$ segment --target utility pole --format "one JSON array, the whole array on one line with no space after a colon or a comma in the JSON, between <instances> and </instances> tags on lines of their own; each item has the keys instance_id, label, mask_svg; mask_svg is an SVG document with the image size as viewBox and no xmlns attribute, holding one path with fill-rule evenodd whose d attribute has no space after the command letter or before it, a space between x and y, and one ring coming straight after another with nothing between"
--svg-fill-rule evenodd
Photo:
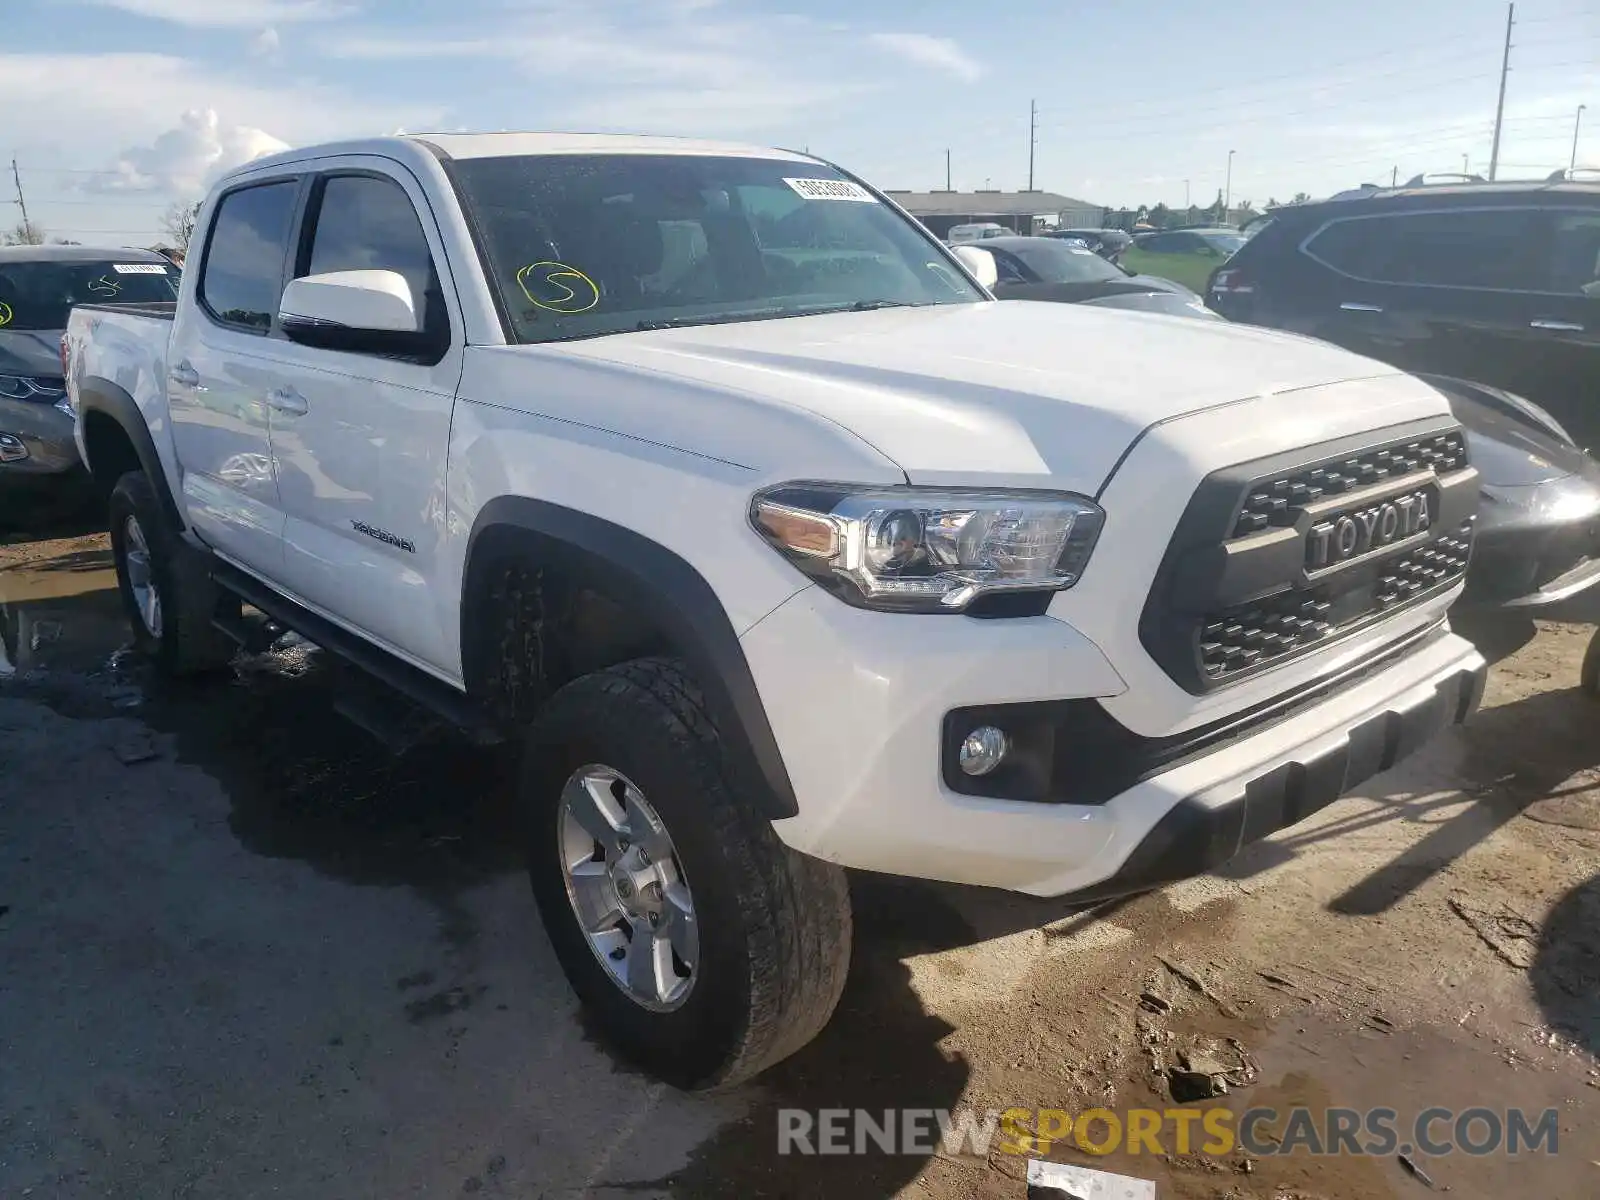
<instances>
[{"instance_id":1,"label":"utility pole","mask_svg":"<svg viewBox=\"0 0 1600 1200\"><path fill-rule=\"evenodd\" d=\"M1391 189L1397 185L1398 167L1396 166L1391 169Z\"/></svg>"},{"instance_id":2,"label":"utility pole","mask_svg":"<svg viewBox=\"0 0 1600 1200\"><path fill-rule=\"evenodd\" d=\"M1037 141L1037 107L1036 100L1030 102L1030 141L1027 191L1032 192L1034 189L1035 175L1035 149Z\"/></svg>"},{"instance_id":3,"label":"utility pole","mask_svg":"<svg viewBox=\"0 0 1600 1200\"><path fill-rule=\"evenodd\" d=\"M1509 66L1509 56L1512 45L1511 39L1514 22L1514 3L1510 3L1508 9L1502 67L1488 174L1488 178L1490 182L1496 180L1503 121L1503 116Z\"/></svg>"},{"instance_id":4,"label":"utility pole","mask_svg":"<svg viewBox=\"0 0 1600 1200\"><path fill-rule=\"evenodd\" d=\"M1191 182L1188 178L1184 180L1185 190L1185 210L1192 209L1190 188Z\"/></svg>"},{"instance_id":5,"label":"utility pole","mask_svg":"<svg viewBox=\"0 0 1600 1200\"><path fill-rule=\"evenodd\" d=\"M1587 105L1581 104L1577 108L1575 116L1572 149L1569 165L1569 176L1575 171L1582 116L1586 109Z\"/></svg>"},{"instance_id":6,"label":"utility pole","mask_svg":"<svg viewBox=\"0 0 1600 1200\"><path fill-rule=\"evenodd\" d=\"M946 161L946 191L949 192L953 191L951 179L951 151L947 148L945 153Z\"/></svg>"},{"instance_id":7,"label":"utility pole","mask_svg":"<svg viewBox=\"0 0 1600 1200\"><path fill-rule=\"evenodd\" d=\"M1465 153L1463 155L1463 175L1470 175L1470 168L1469 166L1470 158L1469 154Z\"/></svg>"},{"instance_id":8,"label":"utility pole","mask_svg":"<svg viewBox=\"0 0 1600 1200\"><path fill-rule=\"evenodd\" d=\"M20 208L24 227L30 224L24 198L18 165L14 157L11 164L17 195L16 202Z\"/></svg>"},{"instance_id":9,"label":"utility pole","mask_svg":"<svg viewBox=\"0 0 1600 1200\"><path fill-rule=\"evenodd\" d=\"M1221 219L1223 223L1227 222L1231 206L1231 174L1233 158L1237 151L1231 149L1228 153L1226 180L1226 190L1224 204L1224 209Z\"/></svg>"}]
</instances>

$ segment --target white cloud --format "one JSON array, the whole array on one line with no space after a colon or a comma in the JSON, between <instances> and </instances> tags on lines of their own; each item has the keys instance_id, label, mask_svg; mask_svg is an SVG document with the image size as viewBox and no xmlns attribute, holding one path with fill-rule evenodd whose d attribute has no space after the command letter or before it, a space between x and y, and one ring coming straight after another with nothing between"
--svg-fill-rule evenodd
<instances>
[{"instance_id":1,"label":"white cloud","mask_svg":"<svg viewBox=\"0 0 1600 1200\"><path fill-rule=\"evenodd\" d=\"M789 128L843 112L863 95L879 87L859 53L859 45L803 15L735 12L717 0L671 0L625 13L583 0L522 0L483 34L458 26L408 30L402 34L353 32L317 38L312 48L333 60L418 61L481 59L497 63L489 78L502 78L513 69L537 91L541 126L615 128L646 132L722 134ZM826 73L813 68L818 61L830 64Z\"/></svg>"},{"instance_id":2,"label":"white cloud","mask_svg":"<svg viewBox=\"0 0 1600 1200\"><path fill-rule=\"evenodd\" d=\"M270 58L276 55L281 47L281 39L279 33L274 27L269 26L260 30L249 42L248 49L252 56L264 58Z\"/></svg>"},{"instance_id":3,"label":"white cloud","mask_svg":"<svg viewBox=\"0 0 1600 1200\"><path fill-rule=\"evenodd\" d=\"M277 86L252 82L221 64L214 66L169 55L142 53L68 54L0 54L0 145L30 148L35 155L45 146L70 147L73 164L115 156L124 145L150 144L173 114L212 109L234 124L266 128L292 144L389 132L399 123L412 128L436 126L443 115L441 108L352 94L343 89L296 79ZM50 115L46 138L37 122L22 115L42 112Z\"/></svg>"},{"instance_id":4,"label":"white cloud","mask_svg":"<svg viewBox=\"0 0 1600 1200\"><path fill-rule=\"evenodd\" d=\"M873 45L912 62L944 71L966 82L976 82L984 73L984 67L973 59L953 40L920 33L876 33L868 36Z\"/></svg>"},{"instance_id":5,"label":"white cloud","mask_svg":"<svg viewBox=\"0 0 1600 1200\"><path fill-rule=\"evenodd\" d=\"M177 126L161 133L148 145L125 149L107 174L93 177L88 190L109 191L157 191L197 197L219 174L252 160L288 149L290 144L262 130L248 126L224 125L213 108L184 112Z\"/></svg>"},{"instance_id":6,"label":"white cloud","mask_svg":"<svg viewBox=\"0 0 1600 1200\"><path fill-rule=\"evenodd\" d=\"M79 0L83 3L114 8L142 17L192 27L227 28L248 28L291 22L329 20L349 15L357 10L354 5L333 0Z\"/></svg>"}]
</instances>

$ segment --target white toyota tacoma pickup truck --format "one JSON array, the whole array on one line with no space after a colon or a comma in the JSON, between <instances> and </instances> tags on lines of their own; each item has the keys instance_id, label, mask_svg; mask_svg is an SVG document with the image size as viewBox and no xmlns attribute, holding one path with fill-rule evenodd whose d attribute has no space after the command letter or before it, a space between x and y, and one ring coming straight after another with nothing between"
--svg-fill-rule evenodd
<instances>
[{"instance_id":1,"label":"white toyota tacoma pickup truck","mask_svg":"<svg viewBox=\"0 0 1600 1200\"><path fill-rule=\"evenodd\" d=\"M833 165L797 153L689 140L511 134L390 138L288 152L232 172L206 200L176 306L77 308L62 346L82 457L112 491L110 537L137 644L173 673L217 668L241 642L293 629L481 737L521 741L528 866L546 931L574 987L622 1049L677 1085L704 1086L746 1078L805 1044L825 1024L843 985L852 932L845 867L1054 895L1120 895L1204 871L1391 765L1478 702L1485 662L1446 626L1469 556L1478 485L1445 397L1413 377L1315 341L1247 327L989 297L982 251L946 249L883 194Z\"/></svg>"}]
</instances>

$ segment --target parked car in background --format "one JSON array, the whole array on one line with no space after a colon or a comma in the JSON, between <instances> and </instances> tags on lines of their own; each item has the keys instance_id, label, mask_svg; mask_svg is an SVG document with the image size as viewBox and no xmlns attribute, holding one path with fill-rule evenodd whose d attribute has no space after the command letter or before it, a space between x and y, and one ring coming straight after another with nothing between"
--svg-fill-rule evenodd
<instances>
[{"instance_id":1,"label":"parked car in background","mask_svg":"<svg viewBox=\"0 0 1600 1200\"><path fill-rule=\"evenodd\" d=\"M1123 255L1122 264L1137 272L1169 277L1199 292L1203 290L1212 271L1248 241L1237 230L1226 228L1199 228L1187 230L1157 232L1139 236Z\"/></svg>"},{"instance_id":2,"label":"parked car in background","mask_svg":"<svg viewBox=\"0 0 1600 1200\"><path fill-rule=\"evenodd\" d=\"M982 240L994 237L1015 235L1015 231L1003 225L991 222L954 225L949 231L945 240L951 244Z\"/></svg>"},{"instance_id":3,"label":"parked car in background","mask_svg":"<svg viewBox=\"0 0 1600 1200\"><path fill-rule=\"evenodd\" d=\"M1208 305L1231 319L1309 334L1405 369L1467 378L1526 398L1552 413L1582 447L1600 448L1600 183L1561 180L1537 183L1471 182L1352 191L1340 198L1277 209L1264 229L1213 274L1205 290Z\"/></svg>"},{"instance_id":4,"label":"parked car in background","mask_svg":"<svg viewBox=\"0 0 1600 1200\"><path fill-rule=\"evenodd\" d=\"M72 305L94 301L133 303L175 300L178 271L165 258L150 251L78 246L21 246L0 248L0 481L66 475L81 467L73 436L73 415L67 404L60 345Z\"/></svg>"},{"instance_id":5,"label":"parked car in background","mask_svg":"<svg viewBox=\"0 0 1600 1200\"><path fill-rule=\"evenodd\" d=\"M1156 277L1133 275L1070 239L1015 236L986 239L981 247L994 257L998 279L992 290L999 299L1022 299L1086 304L1194 317L1214 317L1196 293L1172 281Z\"/></svg>"},{"instance_id":6,"label":"parked car in background","mask_svg":"<svg viewBox=\"0 0 1600 1200\"><path fill-rule=\"evenodd\" d=\"M1133 242L1133 237L1124 231L1112 229L1057 229L1046 232L1043 236L1067 240L1081 241L1086 247L1112 262L1117 262Z\"/></svg>"},{"instance_id":7,"label":"parked car in background","mask_svg":"<svg viewBox=\"0 0 1600 1200\"><path fill-rule=\"evenodd\" d=\"M1574 444L1560 424L1537 406L1499 389L1448 377L1425 374L1424 379L1444 393L1465 429L1470 456L1480 475L1480 501L1467 586L1458 607L1528 609L1562 601L1600 582L1600 464Z\"/></svg>"}]
</instances>

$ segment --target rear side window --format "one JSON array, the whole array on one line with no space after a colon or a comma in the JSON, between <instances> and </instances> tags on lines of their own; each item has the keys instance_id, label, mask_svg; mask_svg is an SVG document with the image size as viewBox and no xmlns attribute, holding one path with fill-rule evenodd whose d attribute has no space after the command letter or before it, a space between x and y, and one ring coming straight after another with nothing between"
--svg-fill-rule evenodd
<instances>
[{"instance_id":1,"label":"rear side window","mask_svg":"<svg viewBox=\"0 0 1600 1200\"><path fill-rule=\"evenodd\" d=\"M207 309L219 320L264 333L271 328L281 296L284 263L298 186L294 180L242 188L223 196L213 225L200 283L200 296Z\"/></svg>"},{"instance_id":2,"label":"rear side window","mask_svg":"<svg viewBox=\"0 0 1600 1200\"><path fill-rule=\"evenodd\" d=\"M296 272L297 276L349 270L386 270L400 273L410 285L413 302L425 328L434 328L445 318L428 243L409 196L396 182L373 176L333 176L324 182L308 256Z\"/></svg>"},{"instance_id":3,"label":"rear side window","mask_svg":"<svg viewBox=\"0 0 1600 1200\"><path fill-rule=\"evenodd\" d=\"M1306 245L1307 253L1343 274L1375 282L1502 290L1535 290L1539 287L1537 263L1541 215L1537 210L1507 208L1384 215L1337 220L1318 232Z\"/></svg>"},{"instance_id":4,"label":"rear side window","mask_svg":"<svg viewBox=\"0 0 1600 1200\"><path fill-rule=\"evenodd\" d=\"M1558 213L1554 215L1547 290L1567 294L1578 293L1600 300L1600 212L1587 213Z\"/></svg>"}]
</instances>

